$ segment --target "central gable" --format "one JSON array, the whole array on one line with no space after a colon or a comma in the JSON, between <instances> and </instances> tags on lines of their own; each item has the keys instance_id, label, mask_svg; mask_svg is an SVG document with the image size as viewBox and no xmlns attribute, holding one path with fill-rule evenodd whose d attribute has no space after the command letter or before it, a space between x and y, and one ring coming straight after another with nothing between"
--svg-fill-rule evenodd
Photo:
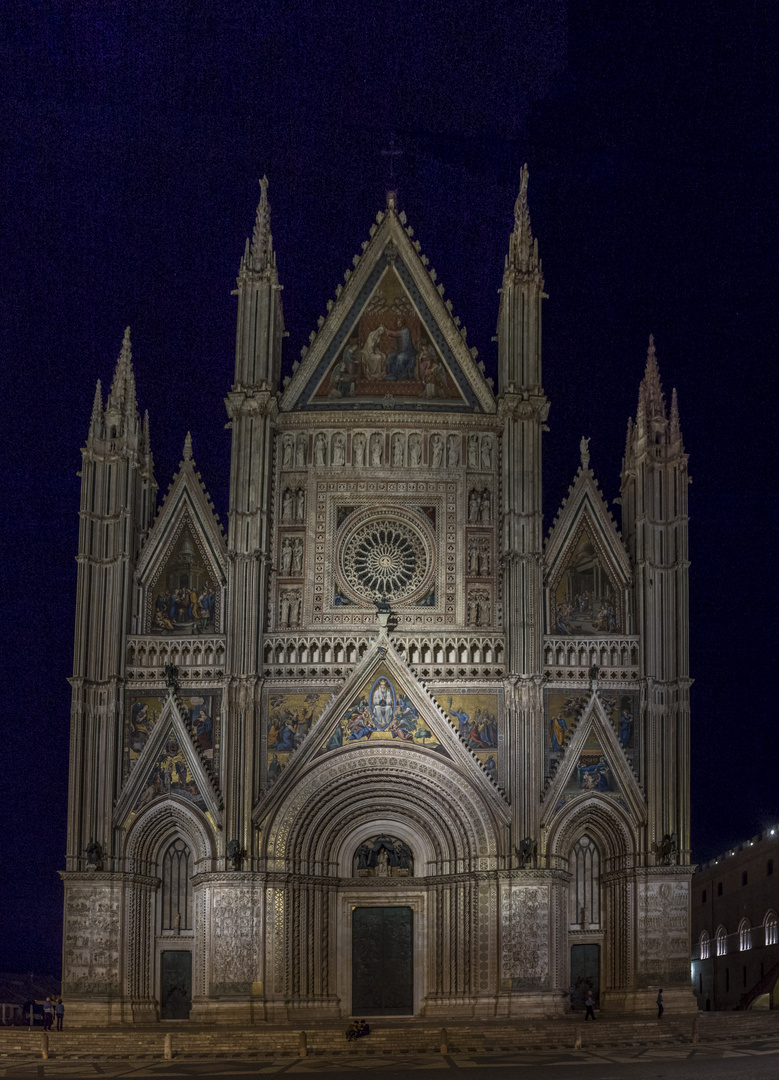
<instances>
[{"instance_id":1,"label":"central gable","mask_svg":"<svg viewBox=\"0 0 779 1080\"><path fill-rule=\"evenodd\" d=\"M412 229L403 227L404 215L397 213L391 200L386 213L378 214L379 228L374 227L354 272L347 271L345 288L338 287L336 303L328 303L328 318L319 320L319 332L311 335L311 347L302 350L303 362L292 367L295 373L285 388L280 404L282 410L330 411L392 409L437 412L494 413L496 400L483 375L483 365L475 363L476 350L465 345L465 330L453 316L451 303L443 301L443 285L435 285L436 271L426 269L427 260L419 254L419 244L410 240Z\"/></svg>"}]
</instances>

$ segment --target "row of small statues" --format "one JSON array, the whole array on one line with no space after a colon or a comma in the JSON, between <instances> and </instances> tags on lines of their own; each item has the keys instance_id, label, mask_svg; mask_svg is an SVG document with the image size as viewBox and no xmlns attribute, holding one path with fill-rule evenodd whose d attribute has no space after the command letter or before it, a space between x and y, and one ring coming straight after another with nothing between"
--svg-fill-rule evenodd
<instances>
[{"instance_id":1,"label":"row of small statues","mask_svg":"<svg viewBox=\"0 0 779 1080\"><path fill-rule=\"evenodd\" d=\"M476 523L489 524L491 520L491 492L486 488L480 491L474 488L469 492L468 507L468 520L471 524Z\"/></svg>"},{"instance_id":2,"label":"row of small statues","mask_svg":"<svg viewBox=\"0 0 779 1080\"><path fill-rule=\"evenodd\" d=\"M407 435L396 431L391 437L388 463L397 467L409 466L415 467L424 465L424 436L417 431ZM347 435L339 431L329 437L323 432L317 432L313 442L313 465L318 466L343 466L347 464ZM369 435L359 430L352 437L352 464L356 467L384 465L385 433L377 431ZM461 466L462 436L455 434L445 435L437 432L430 435L428 463L432 468ZM478 471L492 471L494 454L494 436L470 434L467 440L467 468ZM306 468L308 456L308 436L300 432L296 438L290 432L282 435L282 470Z\"/></svg>"}]
</instances>

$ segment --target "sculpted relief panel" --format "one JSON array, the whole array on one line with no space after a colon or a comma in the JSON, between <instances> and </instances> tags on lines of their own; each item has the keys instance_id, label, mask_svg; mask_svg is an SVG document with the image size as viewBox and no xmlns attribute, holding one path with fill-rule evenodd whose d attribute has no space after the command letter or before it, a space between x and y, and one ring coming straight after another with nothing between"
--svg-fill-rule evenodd
<instances>
[{"instance_id":1,"label":"sculpted relief panel","mask_svg":"<svg viewBox=\"0 0 779 1080\"><path fill-rule=\"evenodd\" d=\"M642 979L648 982L679 980L683 982L689 973L689 932L688 915L689 895L688 882L669 876L667 880L648 882L640 886L638 893L638 930L639 968Z\"/></svg>"},{"instance_id":2,"label":"sculpted relief panel","mask_svg":"<svg viewBox=\"0 0 779 1080\"><path fill-rule=\"evenodd\" d=\"M262 909L252 889L244 887L215 888L213 897L211 935L212 950L211 961L211 995L244 994L251 992L252 982L258 978L258 963L256 943L259 939Z\"/></svg>"},{"instance_id":3,"label":"sculpted relief panel","mask_svg":"<svg viewBox=\"0 0 779 1080\"><path fill-rule=\"evenodd\" d=\"M64 981L69 993L105 994L119 991L119 942L120 892L96 885L72 885L66 892L63 969Z\"/></svg>"},{"instance_id":4,"label":"sculpted relief panel","mask_svg":"<svg viewBox=\"0 0 779 1080\"><path fill-rule=\"evenodd\" d=\"M502 899L502 978L512 980L512 989L544 988L548 984L549 970L549 894L547 886L515 886L504 887Z\"/></svg>"}]
</instances>

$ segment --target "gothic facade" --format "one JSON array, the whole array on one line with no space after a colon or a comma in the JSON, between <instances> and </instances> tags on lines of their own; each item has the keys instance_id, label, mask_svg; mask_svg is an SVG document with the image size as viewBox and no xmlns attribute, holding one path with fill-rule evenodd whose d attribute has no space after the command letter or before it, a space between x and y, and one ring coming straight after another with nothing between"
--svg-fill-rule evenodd
<instances>
[{"instance_id":1,"label":"gothic facade","mask_svg":"<svg viewBox=\"0 0 779 1080\"><path fill-rule=\"evenodd\" d=\"M605 1009L649 1011L662 984L667 1007L694 1008L689 979L689 746L687 470L675 394L667 409L652 342L622 467L621 532L604 501L582 439L581 466L547 536L541 526L542 437L549 408L541 375L542 268L530 221L524 168L500 293L497 388L485 373L392 193L293 372L280 386L284 322L265 180L253 232L240 264L235 375L226 403L233 438L228 520L225 532L196 470L190 437L168 493L158 506L147 420L139 415L128 331L106 403L98 384L83 458L72 719L63 984L72 1021L135 1022L171 1017L228 1022L359 1015L516 1016L556 1014L592 986Z\"/></svg>"}]
</instances>

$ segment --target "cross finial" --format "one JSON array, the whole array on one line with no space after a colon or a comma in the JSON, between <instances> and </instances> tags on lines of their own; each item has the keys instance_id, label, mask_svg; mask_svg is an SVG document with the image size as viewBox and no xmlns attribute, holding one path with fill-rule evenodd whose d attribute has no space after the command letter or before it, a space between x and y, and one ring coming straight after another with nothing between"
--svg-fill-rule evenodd
<instances>
[{"instance_id":1,"label":"cross finial","mask_svg":"<svg viewBox=\"0 0 779 1080\"><path fill-rule=\"evenodd\" d=\"M395 134L391 133L389 147L390 148L381 150L381 155L389 158L390 171L389 186L394 192L395 181L394 166L396 157L402 156L404 152L397 144Z\"/></svg>"}]
</instances>

